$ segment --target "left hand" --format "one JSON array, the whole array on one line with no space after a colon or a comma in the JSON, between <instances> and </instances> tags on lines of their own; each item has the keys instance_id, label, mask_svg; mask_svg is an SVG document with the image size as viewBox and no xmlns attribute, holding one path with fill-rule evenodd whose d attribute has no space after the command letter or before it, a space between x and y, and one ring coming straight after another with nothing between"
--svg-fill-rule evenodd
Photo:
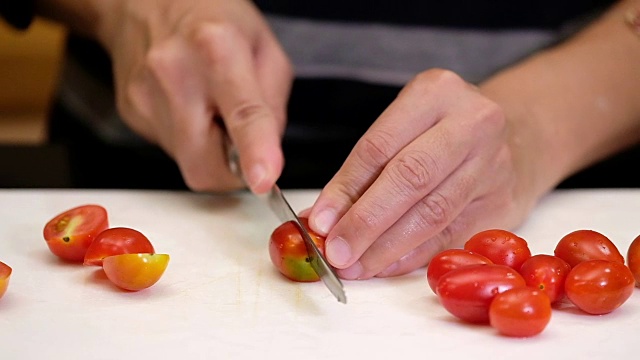
<instances>
[{"instance_id":1,"label":"left hand","mask_svg":"<svg viewBox=\"0 0 640 360\"><path fill-rule=\"evenodd\" d=\"M307 212L312 230L327 236L326 253L329 262L338 269L339 276L346 279L363 279L404 274L427 264L433 255L446 248L460 245L474 233L488 227L511 228L522 221L536 199L536 194L521 194L519 188L519 173L525 169L518 166L519 158L527 151L512 151L509 123L499 106L452 72L435 69L420 74L403 89L400 94L357 143L342 167L322 191L312 208Z\"/></svg>"}]
</instances>

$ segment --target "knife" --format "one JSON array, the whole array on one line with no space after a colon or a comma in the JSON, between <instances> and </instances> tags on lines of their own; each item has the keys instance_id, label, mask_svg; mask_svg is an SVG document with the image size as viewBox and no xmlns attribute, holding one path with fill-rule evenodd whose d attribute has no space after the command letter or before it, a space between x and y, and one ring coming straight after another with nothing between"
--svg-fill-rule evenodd
<instances>
[{"instance_id":1,"label":"knife","mask_svg":"<svg viewBox=\"0 0 640 360\"><path fill-rule=\"evenodd\" d=\"M346 296L343 285L331 266L328 263L312 239L307 229L296 214L280 189L277 184L275 184L264 196L269 207L282 223L292 221L297 227L303 238L307 251L310 265L326 286L339 302L346 304ZM239 156L237 150L231 141L227 133L225 131L225 143L227 159L229 168L234 174L244 181L244 178L240 167Z\"/></svg>"}]
</instances>

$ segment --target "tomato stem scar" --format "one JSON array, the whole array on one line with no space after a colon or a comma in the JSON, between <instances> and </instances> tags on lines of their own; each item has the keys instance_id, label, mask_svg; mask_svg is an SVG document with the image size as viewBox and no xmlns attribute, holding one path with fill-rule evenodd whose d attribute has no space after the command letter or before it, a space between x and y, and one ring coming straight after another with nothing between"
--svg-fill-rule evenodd
<instances>
[{"instance_id":1,"label":"tomato stem scar","mask_svg":"<svg viewBox=\"0 0 640 360\"><path fill-rule=\"evenodd\" d=\"M62 238L64 242L70 242L70 237L66 236Z\"/></svg>"}]
</instances>

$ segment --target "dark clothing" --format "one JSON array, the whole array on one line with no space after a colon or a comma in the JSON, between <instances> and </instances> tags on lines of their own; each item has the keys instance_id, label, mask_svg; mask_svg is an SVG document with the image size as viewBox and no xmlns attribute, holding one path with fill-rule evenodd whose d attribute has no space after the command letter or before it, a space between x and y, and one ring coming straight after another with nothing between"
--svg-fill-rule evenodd
<instances>
[{"instance_id":1,"label":"dark clothing","mask_svg":"<svg viewBox=\"0 0 640 360\"><path fill-rule=\"evenodd\" d=\"M604 0L520 2L509 0L488 0L468 2L414 1L405 2L394 0L360 1L328 0L320 2L301 2L297 0L255 0L256 4L265 12L276 34L294 63L296 74L288 109L288 126L283 142L286 164L278 185L284 188L322 188L339 168L355 143L377 117L394 99L404 83L420 71L433 67L451 68L470 82L479 82L498 70L562 39L613 2ZM176 164L161 150L138 137L125 127L115 111L111 64L106 54L96 43L72 35L68 43L68 55L56 103L51 112L50 143L66 150L63 162L71 168L70 187L91 188L127 188L186 189ZM592 168L567 180L561 187L624 187L640 185L629 176L613 175L626 173L629 164L640 163L640 150L636 149Z\"/></svg>"}]
</instances>

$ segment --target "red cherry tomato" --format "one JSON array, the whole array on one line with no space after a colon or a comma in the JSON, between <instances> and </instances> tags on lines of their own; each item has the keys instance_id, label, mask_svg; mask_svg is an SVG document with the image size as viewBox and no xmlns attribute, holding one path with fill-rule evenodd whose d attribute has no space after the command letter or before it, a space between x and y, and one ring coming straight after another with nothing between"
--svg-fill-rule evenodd
<instances>
[{"instance_id":1,"label":"red cherry tomato","mask_svg":"<svg viewBox=\"0 0 640 360\"><path fill-rule=\"evenodd\" d=\"M123 227L116 227L107 229L98 234L88 248L84 258L84 265L89 265L102 266L102 262L104 257L115 255L133 253L154 253L155 251L149 239L142 233L134 229Z\"/></svg>"},{"instance_id":2,"label":"red cherry tomato","mask_svg":"<svg viewBox=\"0 0 640 360\"><path fill-rule=\"evenodd\" d=\"M468 250L458 248L445 250L435 255L431 260L427 268L426 277L431 290L436 293L437 284L441 276L450 271L464 266L478 264L488 264L493 263L489 259L482 255L474 253Z\"/></svg>"},{"instance_id":3,"label":"red cherry tomato","mask_svg":"<svg viewBox=\"0 0 640 360\"><path fill-rule=\"evenodd\" d=\"M0 298L2 298L6 292L9 284L10 277L12 272L12 268L4 263L0 261Z\"/></svg>"},{"instance_id":4,"label":"red cherry tomato","mask_svg":"<svg viewBox=\"0 0 640 360\"><path fill-rule=\"evenodd\" d=\"M505 265L491 264L479 264L462 267L451 271L443 275L437 284L436 291L439 300L446 310L463 321L474 323L489 323L489 309L491 302L496 295L512 288L525 287L526 283L520 274L512 268Z\"/></svg>"},{"instance_id":5,"label":"red cherry tomato","mask_svg":"<svg viewBox=\"0 0 640 360\"><path fill-rule=\"evenodd\" d=\"M554 254L567 262L572 268L582 261L598 259L616 261L624 264L624 259L615 244L606 236L598 232L591 230L580 229L572 232L562 237L556 246Z\"/></svg>"},{"instance_id":6,"label":"red cherry tomato","mask_svg":"<svg viewBox=\"0 0 640 360\"><path fill-rule=\"evenodd\" d=\"M526 241L524 239L509 231L500 229L490 229L478 233L471 237L464 245L464 249L483 255L489 259L494 263L509 266L514 269L519 270L523 262L531 256L531 252Z\"/></svg>"},{"instance_id":7,"label":"red cherry tomato","mask_svg":"<svg viewBox=\"0 0 640 360\"><path fill-rule=\"evenodd\" d=\"M298 282L314 282L320 279L310 265L306 246L298 229L294 222L291 221L280 224L271 234L269 244L269 252L272 262L279 272L289 279ZM308 226L308 219L302 216L299 221L308 229L312 239L318 248L320 252L324 254L324 248L325 238L312 231Z\"/></svg>"},{"instance_id":8,"label":"red cherry tomato","mask_svg":"<svg viewBox=\"0 0 640 360\"><path fill-rule=\"evenodd\" d=\"M640 235L633 240L628 249L627 254L627 263L629 268L632 272L634 276L637 287L640 287Z\"/></svg>"},{"instance_id":9,"label":"red cherry tomato","mask_svg":"<svg viewBox=\"0 0 640 360\"><path fill-rule=\"evenodd\" d=\"M605 260L587 260L576 265L569 273L565 282L565 292L570 301L580 309L590 314L599 315L609 313L621 306L633 293L635 281L633 275L627 266L617 261Z\"/></svg>"},{"instance_id":10,"label":"red cherry tomato","mask_svg":"<svg viewBox=\"0 0 640 360\"><path fill-rule=\"evenodd\" d=\"M96 205L83 205L68 210L56 216L46 223L43 232L44 238L51 252L62 259L69 261L82 262L89 246L95 237L101 232L108 228L108 218L106 210L102 206Z\"/></svg>"},{"instance_id":11,"label":"red cherry tomato","mask_svg":"<svg viewBox=\"0 0 640 360\"><path fill-rule=\"evenodd\" d=\"M520 287L507 290L499 294L497 294L491 303L489 310L490 325L498 330L498 332L504 335L514 337L530 337L541 333L546 327L550 321L552 312L551 304L548 296L541 291L530 287Z\"/></svg>"},{"instance_id":12,"label":"red cherry tomato","mask_svg":"<svg viewBox=\"0 0 640 360\"><path fill-rule=\"evenodd\" d=\"M557 256L542 254L537 254L526 260L522 265L519 272L523 277L528 286L538 289L549 297L551 303L556 303L564 297L564 286L565 280L571 268L569 264Z\"/></svg>"},{"instance_id":13,"label":"red cherry tomato","mask_svg":"<svg viewBox=\"0 0 640 360\"><path fill-rule=\"evenodd\" d=\"M141 253L139 254L123 254L110 256L103 259L103 268L107 278L117 286L123 289L131 291L137 291L148 288L153 285L161 278L167 267L170 259L169 254L147 254Z\"/></svg>"}]
</instances>

